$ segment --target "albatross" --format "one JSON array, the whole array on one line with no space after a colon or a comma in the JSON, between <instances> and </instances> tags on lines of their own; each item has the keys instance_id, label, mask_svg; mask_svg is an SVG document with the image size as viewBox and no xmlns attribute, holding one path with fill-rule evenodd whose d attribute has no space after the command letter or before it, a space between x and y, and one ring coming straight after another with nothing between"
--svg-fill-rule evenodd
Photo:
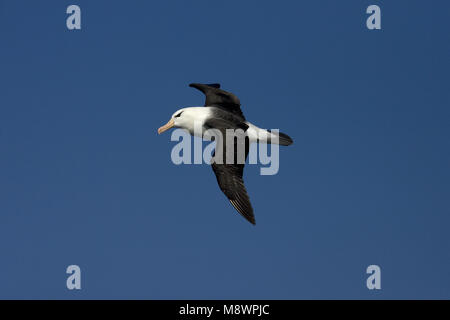
<instances>
[{"instance_id":1,"label":"albatross","mask_svg":"<svg viewBox=\"0 0 450 320\"><path fill-rule=\"evenodd\" d=\"M203 107L188 107L177 110L166 124L158 129L158 135L174 127L186 129L191 135L198 136L205 140L214 140L216 136L207 135L211 129L217 130L225 137L229 130L240 131L244 133L244 139L233 139L233 144L226 143L227 139L222 138L222 141L216 141L216 148L212 155L211 166L214 172L219 186L234 208L248 221L254 225L255 221L253 209L243 181L243 170L248 153L250 143L277 143L284 146L292 145L293 141L287 134L279 132L278 133L259 128L246 120L240 106L240 100L232 93L220 89L220 84L207 84L193 83L188 86L199 90L207 97ZM238 161L239 148L244 148L245 157L242 161ZM228 161L231 152L234 161Z\"/></svg>"}]
</instances>

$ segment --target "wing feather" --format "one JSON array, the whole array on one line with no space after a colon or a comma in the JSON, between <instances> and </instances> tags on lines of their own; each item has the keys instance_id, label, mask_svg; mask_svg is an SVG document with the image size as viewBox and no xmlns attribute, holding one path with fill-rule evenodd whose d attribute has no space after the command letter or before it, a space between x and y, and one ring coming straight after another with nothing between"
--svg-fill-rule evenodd
<instances>
[{"instance_id":1,"label":"wing feather","mask_svg":"<svg viewBox=\"0 0 450 320\"><path fill-rule=\"evenodd\" d=\"M219 187L229 200L233 207L247 220L251 223L255 225L255 219L253 210L243 179L243 170L246 163L239 163L238 158L238 148L245 147L245 159L247 158L249 150L249 141L247 137L242 137L234 140L233 145L227 147L226 142L224 141L217 141L216 148L222 148L222 152L214 152L211 165L216 176ZM234 149L234 162L231 164L226 163L227 153L233 151ZM225 128L219 127L217 126L221 123L215 123L215 128L222 131L223 137L225 137Z\"/></svg>"},{"instance_id":2,"label":"wing feather","mask_svg":"<svg viewBox=\"0 0 450 320\"><path fill-rule=\"evenodd\" d=\"M220 89L220 84L207 84L191 83L189 86L197 89L204 93L206 97L204 106L209 107L213 106L220 108L224 110L232 113L237 116L241 118L242 121L245 121L245 118L240 107L240 101L237 96L232 93Z\"/></svg>"}]
</instances>

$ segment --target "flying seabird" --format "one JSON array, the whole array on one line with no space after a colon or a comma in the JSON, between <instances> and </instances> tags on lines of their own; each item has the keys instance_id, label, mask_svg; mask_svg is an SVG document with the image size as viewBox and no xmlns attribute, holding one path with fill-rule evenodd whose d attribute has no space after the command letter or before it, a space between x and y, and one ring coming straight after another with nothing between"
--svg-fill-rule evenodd
<instances>
[{"instance_id":1,"label":"flying seabird","mask_svg":"<svg viewBox=\"0 0 450 320\"><path fill-rule=\"evenodd\" d=\"M251 223L256 224L252 206L243 181L243 170L249 150L249 144L253 142L274 143L278 140L278 144L285 146L292 144L293 140L287 135L281 132L276 133L257 127L246 120L240 108L240 101L234 94L220 89L220 84L203 84L193 83L188 86L198 89L206 95L205 107L189 107L178 110L174 113L168 123L158 129L158 135L173 127L183 128L193 135L198 136L206 140L211 140L216 137L207 136L209 129L219 130L224 138L227 129L236 130L240 129L245 135L244 139L233 139L233 146L227 146L226 139L222 141L216 141L216 149L211 160L211 166L216 176L219 187L236 210ZM239 150L243 150L245 154L243 161L238 161ZM226 156L234 153L234 161L228 161ZM198 126L201 130L195 130Z\"/></svg>"}]
</instances>

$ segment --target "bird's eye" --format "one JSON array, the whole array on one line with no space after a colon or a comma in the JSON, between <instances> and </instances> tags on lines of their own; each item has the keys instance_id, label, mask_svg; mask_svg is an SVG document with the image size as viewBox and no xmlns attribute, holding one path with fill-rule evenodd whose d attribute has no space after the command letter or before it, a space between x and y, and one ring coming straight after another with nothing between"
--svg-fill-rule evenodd
<instances>
[{"instance_id":1,"label":"bird's eye","mask_svg":"<svg viewBox=\"0 0 450 320\"><path fill-rule=\"evenodd\" d=\"M180 113L174 116L175 117L180 117L183 112L180 112Z\"/></svg>"}]
</instances>

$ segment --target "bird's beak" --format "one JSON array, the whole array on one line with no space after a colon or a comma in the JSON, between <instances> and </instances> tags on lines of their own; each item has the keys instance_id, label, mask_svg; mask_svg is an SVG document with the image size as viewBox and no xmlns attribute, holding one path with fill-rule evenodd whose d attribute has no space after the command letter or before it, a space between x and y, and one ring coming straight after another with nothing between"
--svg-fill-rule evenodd
<instances>
[{"instance_id":1,"label":"bird's beak","mask_svg":"<svg viewBox=\"0 0 450 320\"><path fill-rule=\"evenodd\" d=\"M174 127L175 123L174 125L174 121L172 118L168 123L163 126L159 128L158 129L158 134L160 134L173 127Z\"/></svg>"}]
</instances>

